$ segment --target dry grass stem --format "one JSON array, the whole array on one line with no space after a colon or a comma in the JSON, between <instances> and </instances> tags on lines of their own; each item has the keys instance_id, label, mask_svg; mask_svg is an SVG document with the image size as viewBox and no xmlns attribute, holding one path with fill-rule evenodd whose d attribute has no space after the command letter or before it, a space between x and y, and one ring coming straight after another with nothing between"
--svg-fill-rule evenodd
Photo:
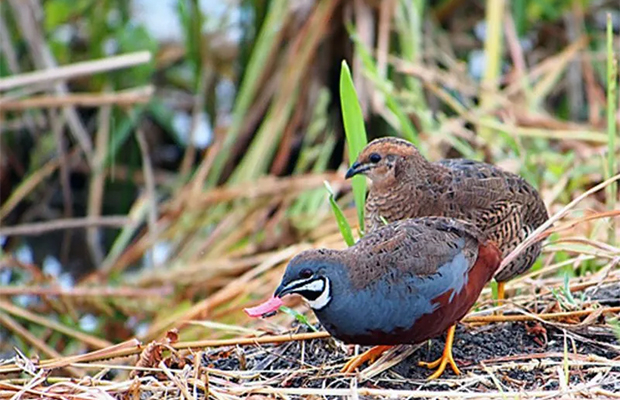
<instances>
[{"instance_id":1,"label":"dry grass stem","mask_svg":"<svg viewBox=\"0 0 620 400\"><path fill-rule=\"evenodd\" d=\"M145 63L151 61L151 53L147 51L142 51L118 56L113 56L98 60L86 61L65 66L41 71L31 72L5 78L0 78L0 91L5 91L24 86L28 86L62 80L68 80L83 76L126 68Z\"/></svg>"},{"instance_id":2,"label":"dry grass stem","mask_svg":"<svg viewBox=\"0 0 620 400\"><path fill-rule=\"evenodd\" d=\"M154 92L154 86L147 86L140 88L127 90L115 93L80 93L52 96L46 95L36 96L20 100L0 99L0 111L21 111L38 108L58 108L67 106L88 107L98 107L106 105L131 106L138 104L145 104L150 100Z\"/></svg>"}]
</instances>

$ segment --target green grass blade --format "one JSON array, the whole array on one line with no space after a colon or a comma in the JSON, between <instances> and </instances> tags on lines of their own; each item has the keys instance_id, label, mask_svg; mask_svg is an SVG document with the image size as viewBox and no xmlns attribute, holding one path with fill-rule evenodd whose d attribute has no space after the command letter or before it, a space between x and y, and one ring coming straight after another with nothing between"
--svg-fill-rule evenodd
<instances>
[{"instance_id":1,"label":"green grass blade","mask_svg":"<svg viewBox=\"0 0 620 400\"><path fill-rule=\"evenodd\" d=\"M608 323L611 327L616 337L618 342L620 342L620 320L617 318L611 318L608 322Z\"/></svg>"},{"instance_id":2,"label":"green grass blade","mask_svg":"<svg viewBox=\"0 0 620 400\"><path fill-rule=\"evenodd\" d=\"M617 172L616 163L616 127L615 114L616 116L618 64L614 54L613 43L613 31L612 27L611 14L607 13L607 122L608 144L608 165L607 170L609 178ZM608 186L607 203L609 209L613 211L616 207L617 187L617 183L614 182ZM609 243L615 246L616 238L616 225L613 217L610 222L609 237Z\"/></svg>"},{"instance_id":3,"label":"green grass blade","mask_svg":"<svg viewBox=\"0 0 620 400\"><path fill-rule=\"evenodd\" d=\"M286 3L270 2L268 11L253 48L252 54L245 69L245 73L236 98L232 115L232 121L221 148L208 175L207 184L211 187L217 183L244 123L248 112L262 83L261 77L264 71L265 66L269 65L268 58L274 56L274 48L280 45L278 38L281 28L285 21L289 8Z\"/></svg>"},{"instance_id":4,"label":"green grass blade","mask_svg":"<svg viewBox=\"0 0 620 400\"><path fill-rule=\"evenodd\" d=\"M334 194L328 182L324 182L324 183L329 195L329 201L336 219L339 228L345 242L348 246L352 246L354 243L353 233L349 224L341 209L335 200Z\"/></svg>"},{"instance_id":5,"label":"green grass blade","mask_svg":"<svg viewBox=\"0 0 620 400\"><path fill-rule=\"evenodd\" d=\"M419 63L422 59L422 45L424 34L424 13L427 5L425 0L416 0L412 1L400 1L394 17L395 38L399 46L400 53L399 56L408 61L414 63ZM407 106L412 107L417 115L422 131L431 132L435 130L433 115L427 104L421 82L416 78L410 75L403 75L403 81L404 87L402 88L412 100ZM413 129L410 133L417 138L417 129ZM406 127L413 126L406 123ZM400 121L401 125L404 121ZM395 113L400 118L399 114Z\"/></svg>"},{"instance_id":6,"label":"green grass blade","mask_svg":"<svg viewBox=\"0 0 620 400\"><path fill-rule=\"evenodd\" d=\"M367 143L367 138L362 111L358 99L349 68L345 60L342 63L340 79L340 96L344 127L349 151L349 160L351 164L354 163L360 153ZM357 210L358 220L361 232L364 228L364 208L366 192L366 180L364 176L356 176L352 178L352 184L355 202Z\"/></svg>"},{"instance_id":7,"label":"green grass blade","mask_svg":"<svg viewBox=\"0 0 620 400\"><path fill-rule=\"evenodd\" d=\"M310 328L312 331L317 332L319 331L314 325L310 324L306 317L302 314L290 308L285 306L282 306L278 309L292 316L302 324Z\"/></svg>"},{"instance_id":8,"label":"green grass blade","mask_svg":"<svg viewBox=\"0 0 620 400\"><path fill-rule=\"evenodd\" d=\"M486 0L486 36L484 44L485 64L485 68L482 83L483 90L480 102L483 109L487 109L492 105L496 98L496 94L501 73L502 56L503 24L505 14L506 0ZM486 126L479 126L479 135L485 142L490 143L494 132ZM488 120L493 118L489 116L483 119Z\"/></svg>"},{"instance_id":9,"label":"green grass blade","mask_svg":"<svg viewBox=\"0 0 620 400\"><path fill-rule=\"evenodd\" d=\"M104 274L108 274L112 269L115 263L121 255L127 248L134 237L146 219L148 208L148 201L143 197L136 200L132 206L129 215L133 221L130 224L126 225L116 237L107 255L99 268L99 271Z\"/></svg>"},{"instance_id":10,"label":"green grass blade","mask_svg":"<svg viewBox=\"0 0 620 400\"><path fill-rule=\"evenodd\" d=\"M374 59L370 51L359 38L353 28L350 24L347 27L350 36L356 45L355 49L363 63L364 74L385 97L385 105L389 111L393 114L399 124L392 127L406 139L416 145L424 155L424 150L421 146L417 131L410 119L407 112L397 99L395 90L392 83L388 79L381 77ZM388 123L392 124L389 120Z\"/></svg>"}]
</instances>

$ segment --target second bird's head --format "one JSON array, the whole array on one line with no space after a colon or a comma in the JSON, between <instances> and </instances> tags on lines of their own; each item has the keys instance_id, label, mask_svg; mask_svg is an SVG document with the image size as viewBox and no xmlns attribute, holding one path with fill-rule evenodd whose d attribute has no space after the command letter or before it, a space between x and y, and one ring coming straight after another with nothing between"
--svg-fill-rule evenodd
<instances>
[{"instance_id":1,"label":"second bird's head","mask_svg":"<svg viewBox=\"0 0 620 400\"><path fill-rule=\"evenodd\" d=\"M320 311L329 305L333 298L334 294L343 291L342 285L347 281L345 267L332 256L338 253L336 250L328 250L322 249L304 251L292 259L288 265L280 283L274 294L277 297L282 297L289 294L300 294L314 311Z\"/></svg>"},{"instance_id":2,"label":"second bird's head","mask_svg":"<svg viewBox=\"0 0 620 400\"><path fill-rule=\"evenodd\" d=\"M399 165L413 158L417 158L421 157L414 145L407 141L399 138L390 137L373 140L365 147L347 172L345 176L348 179L356 175L362 174L366 176L376 183L384 182L389 180L395 178Z\"/></svg>"}]
</instances>

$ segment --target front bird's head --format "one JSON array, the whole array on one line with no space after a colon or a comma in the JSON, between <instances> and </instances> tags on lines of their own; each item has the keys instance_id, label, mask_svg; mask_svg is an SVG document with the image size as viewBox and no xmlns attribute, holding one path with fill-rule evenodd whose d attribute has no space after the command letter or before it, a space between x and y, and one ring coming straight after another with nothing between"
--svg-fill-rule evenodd
<instances>
[{"instance_id":1,"label":"front bird's head","mask_svg":"<svg viewBox=\"0 0 620 400\"><path fill-rule=\"evenodd\" d=\"M346 174L347 179L359 174L363 174L369 178L375 183L389 183L390 180L396 179L397 172L401 166L412 161L423 160L422 157L414 145L405 140L393 137L388 137L374 140L365 147Z\"/></svg>"},{"instance_id":2,"label":"front bird's head","mask_svg":"<svg viewBox=\"0 0 620 400\"><path fill-rule=\"evenodd\" d=\"M330 255L339 253L335 250L329 250L322 249L318 250L308 250L301 253L292 259L288 265L280 284L273 295L276 297L282 297L289 294L299 294L306 300L311 308L315 311L320 311L329 305L334 296L334 291L341 291L342 286L345 279L346 273L344 265L338 262L337 257L330 257Z\"/></svg>"}]
</instances>

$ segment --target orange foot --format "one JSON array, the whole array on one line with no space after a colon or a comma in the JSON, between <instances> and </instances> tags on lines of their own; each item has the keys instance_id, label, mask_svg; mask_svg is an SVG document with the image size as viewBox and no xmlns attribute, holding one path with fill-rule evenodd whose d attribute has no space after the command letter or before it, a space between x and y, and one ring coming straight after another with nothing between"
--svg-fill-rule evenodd
<instances>
[{"instance_id":1,"label":"orange foot","mask_svg":"<svg viewBox=\"0 0 620 400\"><path fill-rule=\"evenodd\" d=\"M354 357L349 360L341 370L342 373L349 373L353 372L365 362L368 361L371 363L375 361L379 356L392 347L393 346L389 346L384 345L380 346L376 346L368 350L360 355Z\"/></svg>"},{"instance_id":2,"label":"orange foot","mask_svg":"<svg viewBox=\"0 0 620 400\"><path fill-rule=\"evenodd\" d=\"M446 368L447 364L449 364L456 375L460 375L460 372L453 358L452 352L452 348L454 339L456 325L452 325L448 330L446 341L444 349L442 356L438 359L432 362L419 362L419 366L426 367L430 369L437 368L435 372L426 379L428 380L433 380L439 378L442 374Z\"/></svg>"}]
</instances>

